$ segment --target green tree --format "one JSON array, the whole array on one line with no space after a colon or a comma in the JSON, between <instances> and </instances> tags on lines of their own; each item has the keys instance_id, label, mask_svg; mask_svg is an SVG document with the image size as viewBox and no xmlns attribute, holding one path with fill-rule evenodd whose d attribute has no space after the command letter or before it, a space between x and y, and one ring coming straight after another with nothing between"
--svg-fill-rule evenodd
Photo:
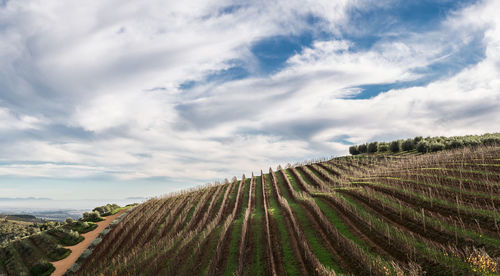
<instances>
[{"instance_id":1,"label":"green tree","mask_svg":"<svg viewBox=\"0 0 500 276\"><path fill-rule=\"evenodd\" d=\"M399 140L395 141L393 141L391 142L389 147L390 151L395 153L400 151L401 149L401 141Z\"/></svg>"},{"instance_id":2,"label":"green tree","mask_svg":"<svg viewBox=\"0 0 500 276\"><path fill-rule=\"evenodd\" d=\"M418 152L423 153L427 153L429 150L429 143L425 141L421 141L417 144L416 148Z\"/></svg>"},{"instance_id":3,"label":"green tree","mask_svg":"<svg viewBox=\"0 0 500 276\"><path fill-rule=\"evenodd\" d=\"M404 140L403 143L401 145L402 150L405 151L410 151L415 149L415 140L411 138Z\"/></svg>"},{"instance_id":4,"label":"green tree","mask_svg":"<svg viewBox=\"0 0 500 276\"><path fill-rule=\"evenodd\" d=\"M379 144L378 149L379 152L385 152L389 151L389 144L388 144L384 142L383 142Z\"/></svg>"},{"instance_id":5,"label":"green tree","mask_svg":"<svg viewBox=\"0 0 500 276\"><path fill-rule=\"evenodd\" d=\"M430 144L430 151L433 152L440 151L444 149L445 147L443 143L438 142L434 142Z\"/></svg>"},{"instance_id":6,"label":"green tree","mask_svg":"<svg viewBox=\"0 0 500 276\"><path fill-rule=\"evenodd\" d=\"M366 144L362 144L358 146L358 149L359 153L367 153L367 146Z\"/></svg>"},{"instance_id":7,"label":"green tree","mask_svg":"<svg viewBox=\"0 0 500 276\"><path fill-rule=\"evenodd\" d=\"M358 147L355 145L349 147L349 152L351 155L355 155L359 154Z\"/></svg>"},{"instance_id":8,"label":"green tree","mask_svg":"<svg viewBox=\"0 0 500 276\"><path fill-rule=\"evenodd\" d=\"M368 144L367 151L369 153L376 153L378 150L378 142L372 142Z\"/></svg>"}]
</instances>

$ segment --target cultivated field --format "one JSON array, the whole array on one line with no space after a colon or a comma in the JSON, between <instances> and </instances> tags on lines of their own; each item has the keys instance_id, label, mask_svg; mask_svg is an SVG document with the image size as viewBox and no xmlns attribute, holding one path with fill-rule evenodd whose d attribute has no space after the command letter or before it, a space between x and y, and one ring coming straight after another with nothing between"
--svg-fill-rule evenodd
<instances>
[{"instance_id":1,"label":"cultivated field","mask_svg":"<svg viewBox=\"0 0 500 276\"><path fill-rule=\"evenodd\" d=\"M151 200L135 208L107 235L76 274L82 275L218 275L330 275L341 274L364 275L487 275L497 275L500 252L500 146L481 147L468 147L425 154L373 155L357 155L279 169L240 179Z\"/></svg>"}]
</instances>

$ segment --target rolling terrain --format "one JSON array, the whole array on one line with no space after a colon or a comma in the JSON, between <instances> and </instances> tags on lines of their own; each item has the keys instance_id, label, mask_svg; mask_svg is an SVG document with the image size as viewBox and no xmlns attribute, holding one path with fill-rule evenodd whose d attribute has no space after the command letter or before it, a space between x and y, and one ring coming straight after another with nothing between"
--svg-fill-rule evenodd
<instances>
[{"instance_id":1,"label":"rolling terrain","mask_svg":"<svg viewBox=\"0 0 500 276\"><path fill-rule=\"evenodd\" d=\"M107 219L111 219L106 225L118 221L113 219L117 214L135 206L134 204L123 207L113 204L109 204L95 208L93 212L87 212L83 214L83 218L76 221L70 218L63 222L45 221L42 223L23 222L17 221L11 222L9 219L37 220L30 216L7 216L0 221L0 254L0 276L9 275L23 275L46 276L51 275L54 271L61 276L67 268L60 273L56 269L52 263L61 263L74 262L82 253L77 250L84 246L82 251L86 249L91 242L95 242L95 237L104 231L99 226L97 222L104 220L100 215L109 216Z\"/></svg>"},{"instance_id":2,"label":"rolling terrain","mask_svg":"<svg viewBox=\"0 0 500 276\"><path fill-rule=\"evenodd\" d=\"M107 234L75 274L80 275L341 275L497 275L499 271L500 241L500 146L467 146L462 148L422 154L415 150L390 154L363 154L267 170L257 175L249 176L149 200L134 209Z\"/></svg>"}]
</instances>

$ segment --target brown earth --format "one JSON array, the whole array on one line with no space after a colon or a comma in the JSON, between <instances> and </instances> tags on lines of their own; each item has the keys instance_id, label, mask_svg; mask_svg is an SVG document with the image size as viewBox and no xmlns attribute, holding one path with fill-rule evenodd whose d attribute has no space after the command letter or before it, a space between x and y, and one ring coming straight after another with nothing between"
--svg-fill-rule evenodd
<instances>
[{"instance_id":1,"label":"brown earth","mask_svg":"<svg viewBox=\"0 0 500 276\"><path fill-rule=\"evenodd\" d=\"M78 244L73 246L69 246L65 247L72 251L70 255L64 259L56 262L52 262L56 269L50 276L61 276L73 265L83 252L91 244L93 240L97 238L100 233L114 220L121 214L126 210L123 210L111 216L104 217L104 221L97 222L98 226L96 229L87 233L83 234L84 240Z\"/></svg>"}]
</instances>

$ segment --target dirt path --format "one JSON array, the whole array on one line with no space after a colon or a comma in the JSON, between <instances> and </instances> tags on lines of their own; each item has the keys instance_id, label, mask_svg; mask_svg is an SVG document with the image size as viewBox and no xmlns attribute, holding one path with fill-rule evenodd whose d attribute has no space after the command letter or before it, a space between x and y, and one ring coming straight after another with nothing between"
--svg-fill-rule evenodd
<instances>
[{"instance_id":1,"label":"dirt path","mask_svg":"<svg viewBox=\"0 0 500 276\"><path fill-rule=\"evenodd\" d=\"M92 231L81 235L85 238L85 239L77 245L64 247L72 250L71 254L63 260L52 262L56 269L50 276L62 276L76 261L83 252L98 236L107 226L121 214L126 210L123 210L111 216L104 217L104 220L97 223L98 227Z\"/></svg>"}]
</instances>

